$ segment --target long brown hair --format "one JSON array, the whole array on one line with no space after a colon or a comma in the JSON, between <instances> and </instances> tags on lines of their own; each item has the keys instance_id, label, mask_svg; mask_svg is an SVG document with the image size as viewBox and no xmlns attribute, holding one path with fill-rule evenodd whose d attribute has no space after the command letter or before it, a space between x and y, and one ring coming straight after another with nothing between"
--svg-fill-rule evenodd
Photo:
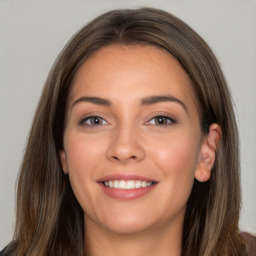
<instances>
[{"instance_id":1,"label":"long brown hair","mask_svg":"<svg viewBox=\"0 0 256 256\"><path fill-rule=\"evenodd\" d=\"M216 123L220 125L222 130L222 137L216 153L216 159L210 180L204 183L199 183L195 179L191 195L188 201L183 230L182 256L201 256L246 255L244 245L239 236L238 227L240 200L239 162L237 129L230 94L220 67L214 55L203 39L186 24L171 14L160 10L148 8L142 8L133 10L117 10L106 13L98 17L79 31L65 47L57 59L48 77L35 115L19 177L17 200L16 227L13 241L5 248L6 255L34 255L38 256L49 255L83 255L84 234L83 229L83 213L70 187L68 178L61 169L59 153L63 146L63 138L65 113L67 98L72 87L72 81L79 68L87 58L101 48L111 44L138 45L151 45L161 48L168 52L180 63L191 79L194 94L199 107L202 131L207 134L210 123Z\"/></svg>"}]
</instances>

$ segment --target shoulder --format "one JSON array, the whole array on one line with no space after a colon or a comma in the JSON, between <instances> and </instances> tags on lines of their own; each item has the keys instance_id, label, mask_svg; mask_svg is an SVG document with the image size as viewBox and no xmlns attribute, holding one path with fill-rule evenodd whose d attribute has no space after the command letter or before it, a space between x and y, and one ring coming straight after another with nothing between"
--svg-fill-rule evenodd
<instances>
[{"instance_id":1,"label":"shoulder","mask_svg":"<svg viewBox=\"0 0 256 256\"><path fill-rule=\"evenodd\" d=\"M249 233L245 232L241 232L241 236L246 242L248 247L249 255L250 256L255 256L256 254L256 236L253 235Z\"/></svg>"},{"instance_id":2,"label":"shoulder","mask_svg":"<svg viewBox=\"0 0 256 256\"><path fill-rule=\"evenodd\" d=\"M0 256L8 256L15 255L16 242L14 241L12 242L4 248L1 250L0 251Z\"/></svg>"}]
</instances>

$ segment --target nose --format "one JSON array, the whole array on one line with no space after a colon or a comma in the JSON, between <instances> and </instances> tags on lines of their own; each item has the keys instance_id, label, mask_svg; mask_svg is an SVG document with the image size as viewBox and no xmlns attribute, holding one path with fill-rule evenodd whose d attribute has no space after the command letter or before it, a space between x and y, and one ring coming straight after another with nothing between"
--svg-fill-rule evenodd
<instances>
[{"instance_id":1,"label":"nose","mask_svg":"<svg viewBox=\"0 0 256 256\"><path fill-rule=\"evenodd\" d=\"M121 128L115 130L114 134L111 135L111 142L109 145L107 154L109 159L113 161L121 163L136 162L142 161L145 156L145 152L142 143L140 143L141 139L140 141L139 135L136 131L136 129L128 128L129 127L123 128L119 127Z\"/></svg>"}]
</instances>

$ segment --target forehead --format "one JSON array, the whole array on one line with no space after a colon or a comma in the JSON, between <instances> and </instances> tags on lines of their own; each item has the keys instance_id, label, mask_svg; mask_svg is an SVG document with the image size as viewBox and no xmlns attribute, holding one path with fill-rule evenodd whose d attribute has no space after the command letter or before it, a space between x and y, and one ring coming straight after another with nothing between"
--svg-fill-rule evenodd
<instances>
[{"instance_id":1,"label":"forehead","mask_svg":"<svg viewBox=\"0 0 256 256\"><path fill-rule=\"evenodd\" d=\"M192 86L189 77L173 56L164 50L153 46L145 45L134 45L130 46L122 45L110 45L99 50L87 59L79 69L74 80L70 96L71 102L80 96L100 96L104 97L108 95L114 98L126 97L130 96L134 98L138 97L142 94L154 95L160 93L173 94L180 98L188 98L196 104L192 90ZM125 90L126 94L122 94Z\"/></svg>"}]
</instances>

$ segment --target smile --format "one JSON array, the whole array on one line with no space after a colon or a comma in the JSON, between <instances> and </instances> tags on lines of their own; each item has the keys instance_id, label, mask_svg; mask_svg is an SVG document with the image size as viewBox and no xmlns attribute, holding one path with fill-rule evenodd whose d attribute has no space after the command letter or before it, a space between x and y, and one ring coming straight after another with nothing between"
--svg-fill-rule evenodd
<instances>
[{"instance_id":1,"label":"smile","mask_svg":"<svg viewBox=\"0 0 256 256\"><path fill-rule=\"evenodd\" d=\"M113 199L120 200L131 200L140 198L146 195L156 188L159 182L149 177L142 176L134 174L123 174L118 173L114 174L107 175L99 179L97 182L105 195Z\"/></svg>"},{"instance_id":2,"label":"smile","mask_svg":"<svg viewBox=\"0 0 256 256\"><path fill-rule=\"evenodd\" d=\"M117 189L125 189L127 190L132 189L136 189L149 187L157 183L153 181L134 180L110 180L108 181L104 181L103 183L105 186L106 187Z\"/></svg>"}]
</instances>

